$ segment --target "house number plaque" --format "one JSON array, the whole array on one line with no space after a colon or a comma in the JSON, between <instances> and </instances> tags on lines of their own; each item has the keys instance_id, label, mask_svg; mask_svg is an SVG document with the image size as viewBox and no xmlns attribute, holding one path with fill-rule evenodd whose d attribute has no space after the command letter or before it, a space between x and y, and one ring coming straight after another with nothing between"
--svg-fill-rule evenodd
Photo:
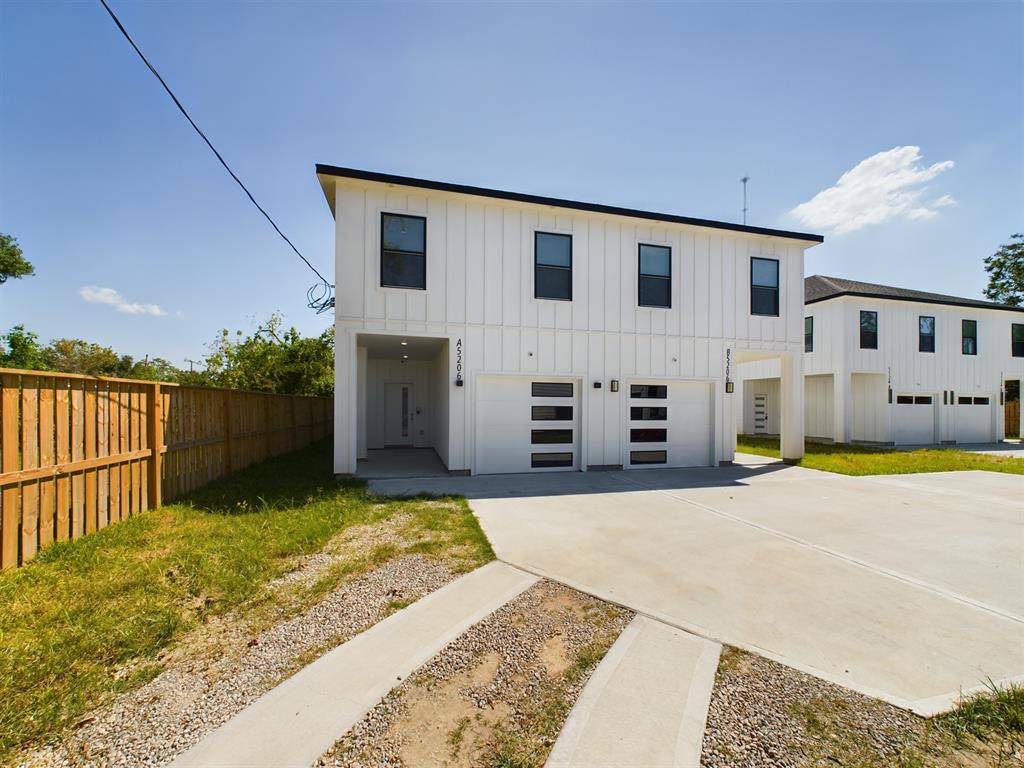
<instances>
[{"instance_id":1,"label":"house number plaque","mask_svg":"<svg viewBox=\"0 0 1024 768\"><path fill-rule=\"evenodd\" d=\"M455 385L459 387L464 385L463 377L462 373L463 369L462 358L462 339L458 338L456 344L456 376Z\"/></svg>"}]
</instances>

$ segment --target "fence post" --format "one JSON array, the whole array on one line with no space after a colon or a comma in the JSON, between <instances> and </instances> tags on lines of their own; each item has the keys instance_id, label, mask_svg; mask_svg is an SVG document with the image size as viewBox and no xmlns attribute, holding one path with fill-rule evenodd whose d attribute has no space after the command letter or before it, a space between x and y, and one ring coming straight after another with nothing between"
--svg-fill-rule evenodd
<instances>
[{"instance_id":1,"label":"fence post","mask_svg":"<svg viewBox=\"0 0 1024 768\"><path fill-rule=\"evenodd\" d=\"M232 409L232 405L231 390L222 390L224 393L224 408L225 412L224 419L225 449L224 454L225 474L230 474L233 470L233 465L232 444L233 440Z\"/></svg>"},{"instance_id":2,"label":"fence post","mask_svg":"<svg viewBox=\"0 0 1024 768\"><path fill-rule=\"evenodd\" d=\"M164 439L163 426L163 410L161 386L158 381L149 388L148 396L150 401L148 411L148 440L151 452L148 473L149 509L158 509L162 503L162 452Z\"/></svg>"}]
</instances>

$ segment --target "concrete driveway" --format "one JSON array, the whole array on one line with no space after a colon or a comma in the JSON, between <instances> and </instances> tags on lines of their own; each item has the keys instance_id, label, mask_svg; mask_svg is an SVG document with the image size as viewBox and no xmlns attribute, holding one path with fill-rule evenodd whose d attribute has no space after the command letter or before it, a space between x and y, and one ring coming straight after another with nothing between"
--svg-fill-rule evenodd
<instances>
[{"instance_id":1,"label":"concrete driveway","mask_svg":"<svg viewBox=\"0 0 1024 768\"><path fill-rule=\"evenodd\" d=\"M854 478L764 462L725 468L375 481L372 488L383 494L454 493L466 495L501 559L700 635L756 652L788 665L925 715L948 709L960 692L979 688L988 680L1024 679L1024 477L982 472Z\"/></svg>"}]
</instances>

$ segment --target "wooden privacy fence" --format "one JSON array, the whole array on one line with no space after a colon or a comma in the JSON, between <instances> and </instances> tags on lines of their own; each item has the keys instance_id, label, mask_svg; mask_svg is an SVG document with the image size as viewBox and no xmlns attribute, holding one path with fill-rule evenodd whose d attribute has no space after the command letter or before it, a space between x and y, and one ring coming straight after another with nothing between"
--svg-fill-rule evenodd
<instances>
[{"instance_id":1,"label":"wooden privacy fence","mask_svg":"<svg viewBox=\"0 0 1024 768\"><path fill-rule=\"evenodd\" d=\"M301 448L333 432L332 398L269 394L184 386L161 382L89 377L71 374L0 369L0 568L5 569L25 563L50 543L78 538L181 495L229 473L272 456Z\"/></svg>"}]
</instances>

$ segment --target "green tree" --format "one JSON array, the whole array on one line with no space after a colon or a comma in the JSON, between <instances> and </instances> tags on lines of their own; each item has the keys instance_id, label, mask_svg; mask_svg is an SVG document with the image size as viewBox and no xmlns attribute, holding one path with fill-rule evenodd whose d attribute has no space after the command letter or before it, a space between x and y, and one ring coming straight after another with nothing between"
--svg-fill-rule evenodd
<instances>
[{"instance_id":1,"label":"green tree","mask_svg":"<svg viewBox=\"0 0 1024 768\"><path fill-rule=\"evenodd\" d=\"M246 336L239 330L233 334L225 328L210 345L210 352L204 359L205 371L198 375L209 385L244 390L289 394L330 395L333 391L333 364L334 330L332 326L316 337L302 337L296 328L284 329L282 315L275 313L251 335Z\"/></svg>"},{"instance_id":2,"label":"green tree","mask_svg":"<svg viewBox=\"0 0 1024 768\"><path fill-rule=\"evenodd\" d=\"M1024 302L1024 234L1016 233L1011 236L1011 242L1003 245L991 256L987 257L984 261L985 268L989 275L989 282L983 294L991 300L1014 306L1021 306Z\"/></svg>"},{"instance_id":3,"label":"green tree","mask_svg":"<svg viewBox=\"0 0 1024 768\"><path fill-rule=\"evenodd\" d=\"M131 368L134 360L129 356L120 356L111 348L80 339L63 338L52 340L43 351L44 360L51 370L96 376L124 376Z\"/></svg>"},{"instance_id":4,"label":"green tree","mask_svg":"<svg viewBox=\"0 0 1024 768\"><path fill-rule=\"evenodd\" d=\"M0 338L0 367L36 370L49 370L42 345L40 345L36 334L26 330L24 325L18 324Z\"/></svg>"},{"instance_id":5,"label":"green tree","mask_svg":"<svg viewBox=\"0 0 1024 768\"><path fill-rule=\"evenodd\" d=\"M0 232L0 285L10 278L18 278L34 274L34 269L31 263L23 257L22 250L13 236Z\"/></svg>"}]
</instances>

